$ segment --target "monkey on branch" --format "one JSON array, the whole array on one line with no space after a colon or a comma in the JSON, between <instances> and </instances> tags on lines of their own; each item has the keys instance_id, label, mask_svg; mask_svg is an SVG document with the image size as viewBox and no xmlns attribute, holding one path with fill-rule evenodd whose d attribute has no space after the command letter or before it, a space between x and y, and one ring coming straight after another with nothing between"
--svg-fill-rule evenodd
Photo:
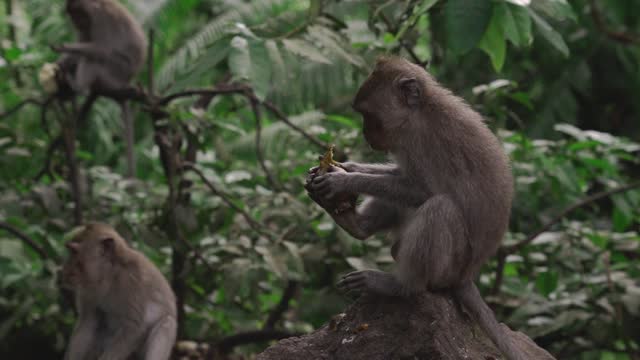
<instances>
[{"instance_id":1,"label":"monkey on branch","mask_svg":"<svg viewBox=\"0 0 640 360\"><path fill-rule=\"evenodd\" d=\"M105 96L116 100L121 108L127 156L128 176L135 177L135 160L133 152L134 138L133 120L126 99L138 92L129 83L141 70L146 58L147 40L141 25L137 22L127 9L115 0L67 0L65 10L71 21L76 33L76 42L53 46L53 50L62 54L54 65L44 64L39 78L45 90L66 97L80 94L88 95L77 117L83 122L97 96Z\"/></svg>"},{"instance_id":2,"label":"monkey on branch","mask_svg":"<svg viewBox=\"0 0 640 360\"><path fill-rule=\"evenodd\" d=\"M390 153L395 161L388 164L365 164L346 162L320 174L319 167L311 168L306 186L309 196L332 216L335 222L355 238L363 240L378 232L390 232L393 242L391 253L398 266L393 274L370 269L346 274L337 284L340 289L356 295L364 293L386 296L408 296L431 290L449 290L473 317L505 356L511 360L527 360L523 353L505 332L484 300L473 281L483 264L495 253L507 229L513 194L513 182L509 161L498 140L485 124L481 116L462 100L440 85L424 69L401 58L387 57L379 59L373 71L354 97L353 108L363 116L363 135L373 149ZM335 211L345 194L360 194L367 197L362 204L344 211Z\"/></svg>"}]
</instances>

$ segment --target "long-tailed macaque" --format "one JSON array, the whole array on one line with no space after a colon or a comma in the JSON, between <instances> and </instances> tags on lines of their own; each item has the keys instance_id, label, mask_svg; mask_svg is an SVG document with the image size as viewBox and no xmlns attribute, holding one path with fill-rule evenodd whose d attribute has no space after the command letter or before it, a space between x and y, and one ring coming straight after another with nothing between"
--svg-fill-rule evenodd
<instances>
[{"instance_id":1,"label":"long-tailed macaque","mask_svg":"<svg viewBox=\"0 0 640 360\"><path fill-rule=\"evenodd\" d=\"M526 360L522 352L504 332L491 310L483 300L473 281L482 266L497 249L507 229L513 194L512 176L508 159L498 140L486 126L481 116L461 99L442 87L423 69L400 58L389 57L378 60L374 70L358 91L352 107L363 116L363 135L373 149L389 152L396 162L388 164L361 164L348 162L323 175L316 175L317 168L310 169L310 179L306 186L312 199L329 211L336 223L356 238L363 240L377 232L390 232L394 241L391 252L398 266L394 274L373 270L356 271L345 275L338 284L339 288L352 293L370 293L389 296L414 294L429 290L450 290L509 360ZM330 211L334 205L333 196L341 193L363 194L368 198L358 207L342 213Z\"/></svg>"},{"instance_id":2,"label":"long-tailed macaque","mask_svg":"<svg viewBox=\"0 0 640 360\"><path fill-rule=\"evenodd\" d=\"M115 0L66 0L66 12L71 20L76 32L77 42L54 46L53 49L63 54L57 63L61 73L63 88L68 87L75 93L89 95L80 112L80 120L86 116L92 104L99 95L106 95L118 100L122 113L127 155L128 176L135 177L134 138L133 121L126 98L117 99L133 91L129 81L141 70L146 58L147 41L142 27L124 7Z\"/></svg>"},{"instance_id":3,"label":"long-tailed macaque","mask_svg":"<svg viewBox=\"0 0 640 360\"><path fill-rule=\"evenodd\" d=\"M131 248L111 226L98 223L90 223L82 228L66 245L71 254L62 269L62 285L73 292L78 313L78 319L65 355L65 360L124 360L133 355L138 359L153 360L169 360L176 336L176 308L174 295L167 281L158 269L141 253Z\"/></svg>"}]
</instances>

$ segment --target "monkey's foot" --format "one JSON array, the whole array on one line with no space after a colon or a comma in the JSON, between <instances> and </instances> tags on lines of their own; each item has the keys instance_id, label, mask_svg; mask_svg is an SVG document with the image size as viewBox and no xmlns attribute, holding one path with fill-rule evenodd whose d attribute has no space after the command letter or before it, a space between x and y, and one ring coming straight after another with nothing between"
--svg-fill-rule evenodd
<instances>
[{"instance_id":1,"label":"monkey's foot","mask_svg":"<svg viewBox=\"0 0 640 360\"><path fill-rule=\"evenodd\" d=\"M354 295L356 297L365 293L386 296L401 296L402 285L400 283L392 274L376 270L363 270L361 271L357 271L347 274L337 283L337 287L342 291L350 295Z\"/></svg>"}]
</instances>

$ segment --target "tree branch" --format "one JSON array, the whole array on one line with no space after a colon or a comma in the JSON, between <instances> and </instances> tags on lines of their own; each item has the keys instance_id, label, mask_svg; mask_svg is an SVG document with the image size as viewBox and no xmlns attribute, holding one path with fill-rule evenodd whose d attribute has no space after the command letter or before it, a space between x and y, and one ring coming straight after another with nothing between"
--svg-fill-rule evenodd
<instances>
[{"instance_id":1,"label":"tree branch","mask_svg":"<svg viewBox=\"0 0 640 360\"><path fill-rule=\"evenodd\" d=\"M216 196L220 197L225 204L243 216L251 228L252 228L257 232L268 236L272 238L275 236L265 229L265 226L256 220L248 213L233 202L228 196L217 189L206 177L203 172L199 169L193 164L187 164L182 165L184 169L192 171L198 175L206 186L213 192Z\"/></svg>"},{"instance_id":2,"label":"tree branch","mask_svg":"<svg viewBox=\"0 0 640 360\"><path fill-rule=\"evenodd\" d=\"M591 0L590 3L591 11L591 15L594 22L597 28L608 37L613 40L623 44L640 44L640 35L628 32L616 31L609 29L606 24L601 13L596 5L596 0Z\"/></svg>"},{"instance_id":3,"label":"tree branch","mask_svg":"<svg viewBox=\"0 0 640 360\"><path fill-rule=\"evenodd\" d=\"M566 208L558 214L552 219L533 233L523 240L513 245L504 247L504 253L507 255L515 253L521 250L525 246L531 242L542 233L546 231L565 217L570 213L576 210L603 198L640 187L640 181L636 181L626 185L591 195L577 202Z\"/></svg>"},{"instance_id":4,"label":"tree branch","mask_svg":"<svg viewBox=\"0 0 640 360\"><path fill-rule=\"evenodd\" d=\"M295 295L297 291L298 287L298 282L293 280L288 280L287 286L284 290L281 298L278 304L273 308L264 324L263 329L273 329L278 321L279 321L286 310L288 309L290 301Z\"/></svg>"},{"instance_id":5,"label":"tree branch","mask_svg":"<svg viewBox=\"0 0 640 360\"><path fill-rule=\"evenodd\" d=\"M266 165L264 156L262 152L261 145L261 135L262 123L260 109L256 98L246 95L249 101L254 115L256 125L255 132L255 139L256 155L257 159L265 174L268 184L276 190L280 190L280 187L277 183L274 177L269 170Z\"/></svg>"},{"instance_id":6,"label":"tree branch","mask_svg":"<svg viewBox=\"0 0 640 360\"><path fill-rule=\"evenodd\" d=\"M3 229L13 235L20 239L39 255L42 259L46 260L50 258L46 251L33 239L18 229L11 225L5 222L0 222L0 229Z\"/></svg>"},{"instance_id":7,"label":"tree branch","mask_svg":"<svg viewBox=\"0 0 640 360\"><path fill-rule=\"evenodd\" d=\"M504 246L498 249L497 255L496 279L491 292L495 294L499 293L503 279L503 274L506 263L506 257L511 254L518 252L541 234L549 230L552 226L560 221L570 213L578 209L588 205L596 201L613 195L631 190L636 188L640 188L640 181L636 181L626 185L591 195L571 205L563 210L553 218L523 240L511 246Z\"/></svg>"},{"instance_id":8,"label":"tree branch","mask_svg":"<svg viewBox=\"0 0 640 360\"><path fill-rule=\"evenodd\" d=\"M23 101L15 105L11 108L3 113L0 113L0 119L7 117L11 115L19 110L24 106L28 104L34 104L32 105L43 106L47 101L48 103L48 99L43 102L39 100L30 98Z\"/></svg>"}]
</instances>

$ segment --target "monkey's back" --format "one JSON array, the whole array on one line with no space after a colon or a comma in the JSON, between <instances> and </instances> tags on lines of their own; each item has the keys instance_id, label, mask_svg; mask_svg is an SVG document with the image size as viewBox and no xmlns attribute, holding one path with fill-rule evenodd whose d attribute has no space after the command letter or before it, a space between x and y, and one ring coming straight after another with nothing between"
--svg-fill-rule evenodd
<instances>
[{"instance_id":1,"label":"monkey's back","mask_svg":"<svg viewBox=\"0 0 640 360\"><path fill-rule=\"evenodd\" d=\"M112 52L114 57L124 60L128 63L120 70L128 73L122 75L129 79L142 68L146 59L147 41L144 31L139 23L125 7L116 0L80 0L71 8L68 4L67 9L78 32L83 33L89 33L89 40L99 44ZM83 31L83 27L91 27ZM89 19L83 19L85 14Z\"/></svg>"},{"instance_id":2,"label":"monkey's back","mask_svg":"<svg viewBox=\"0 0 640 360\"><path fill-rule=\"evenodd\" d=\"M481 266L496 252L508 227L513 194L513 180L508 158L499 140L485 124L480 114L476 112L461 99L442 87L432 88L430 102L432 103L431 118L424 122L428 124L419 135L427 139L423 151L427 164L422 174L431 192L437 194L442 193L451 197L461 212L464 219L465 232L471 251L471 260L463 278L471 278L477 274Z\"/></svg>"}]
</instances>

